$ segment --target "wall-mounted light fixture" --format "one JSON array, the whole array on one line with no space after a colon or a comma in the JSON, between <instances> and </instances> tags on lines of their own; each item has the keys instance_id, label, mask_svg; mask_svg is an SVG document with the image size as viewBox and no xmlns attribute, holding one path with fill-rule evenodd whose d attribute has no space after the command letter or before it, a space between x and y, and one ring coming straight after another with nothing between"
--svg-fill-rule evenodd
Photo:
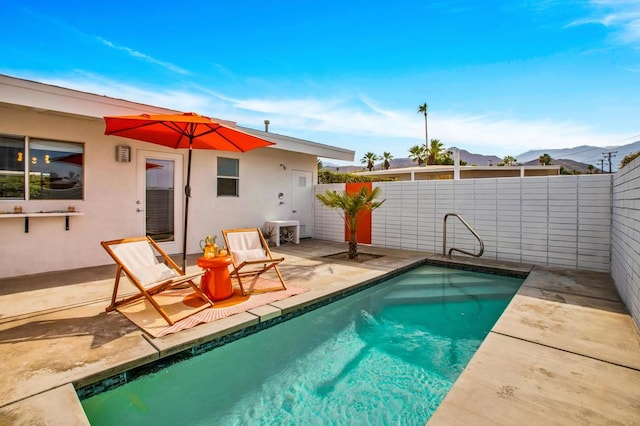
<instances>
[{"instance_id":1,"label":"wall-mounted light fixture","mask_svg":"<svg viewBox=\"0 0 640 426\"><path fill-rule=\"evenodd\" d=\"M280 168L281 166L283 170L286 170L286 166L284 164L280 163Z\"/></svg>"},{"instance_id":2,"label":"wall-mounted light fixture","mask_svg":"<svg viewBox=\"0 0 640 426\"><path fill-rule=\"evenodd\" d=\"M283 205L284 203L284 201L282 201L284 197L284 193L280 192L281 193L278 193L279 205Z\"/></svg>"},{"instance_id":3,"label":"wall-mounted light fixture","mask_svg":"<svg viewBox=\"0 0 640 426\"><path fill-rule=\"evenodd\" d=\"M131 160L131 150L129 146L121 145L117 145L116 148L116 161L119 162L130 162Z\"/></svg>"}]
</instances>

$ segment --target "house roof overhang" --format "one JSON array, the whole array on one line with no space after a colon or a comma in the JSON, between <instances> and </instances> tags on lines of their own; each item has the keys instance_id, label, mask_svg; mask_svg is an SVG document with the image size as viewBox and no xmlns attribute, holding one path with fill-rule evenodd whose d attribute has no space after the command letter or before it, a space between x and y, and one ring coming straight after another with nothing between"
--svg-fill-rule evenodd
<instances>
[{"instance_id":1,"label":"house roof overhang","mask_svg":"<svg viewBox=\"0 0 640 426\"><path fill-rule=\"evenodd\" d=\"M133 115L146 113L159 114L171 114L184 112L176 110L119 99L9 76L0 74L0 103L8 104L41 112L47 111L84 117L89 119L102 120L104 116L127 115ZM211 117L216 120L277 144L269 149L278 149L328 158L349 161L353 161L355 155L354 151L301 139L257 130L239 126L235 122Z\"/></svg>"}]
</instances>

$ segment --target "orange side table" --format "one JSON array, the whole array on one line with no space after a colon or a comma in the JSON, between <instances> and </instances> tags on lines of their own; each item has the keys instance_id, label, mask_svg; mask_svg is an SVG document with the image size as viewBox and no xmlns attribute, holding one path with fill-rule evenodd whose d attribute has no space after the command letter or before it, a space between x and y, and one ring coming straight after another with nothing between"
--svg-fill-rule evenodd
<instances>
[{"instance_id":1,"label":"orange side table","mask_svg":"<svg viewBox=\"0 0 640 426\"><path fill-rule=\"evenodd\" d=\"M231 297L233 293L233 289L228 267L232 262L231 256L223 256L210 258L201 257L197 259L197 266L210 269L205 273L201 279L201 289L211 300L216 301L225 299Z\"/></svg>"}]
</instances>

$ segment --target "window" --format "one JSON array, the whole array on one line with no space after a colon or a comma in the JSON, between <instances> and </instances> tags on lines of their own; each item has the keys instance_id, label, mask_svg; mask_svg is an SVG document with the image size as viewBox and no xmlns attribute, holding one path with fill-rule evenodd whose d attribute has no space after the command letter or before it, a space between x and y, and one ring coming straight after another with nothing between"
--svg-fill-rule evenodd
<instances>
[{"instance_id":1,"label":"window","mask_svg":"<svg viewBox=\"0 0 640 426\"><path fill-rule=\"evenodd\" d=\"M59 199L70 200L83 199L83 164L84 144L17 137L0 135L0 199ZM28 176L28 197L25 197L25 176Z\"/></svg>"},{"instance_id":2,"label":"window","mask_svg":"<svg viewBox=\"0 0 640 426\"><path fill-rule=\"evenodd\" d=\"M0 135L0 199L19 199L21 200L25 198L25 149L24 138L7 136Z\"/></svg>"},{"instance_id":3,"label":"window","mask_svg":"<svg viewBox=\"0 0 640 426\"><path fill-rule=\"evenodd\" d=\"M239 197L239 160L237 159L218 157L217 160L217 196L228 196Z\"/></svg>"}]
</instances>

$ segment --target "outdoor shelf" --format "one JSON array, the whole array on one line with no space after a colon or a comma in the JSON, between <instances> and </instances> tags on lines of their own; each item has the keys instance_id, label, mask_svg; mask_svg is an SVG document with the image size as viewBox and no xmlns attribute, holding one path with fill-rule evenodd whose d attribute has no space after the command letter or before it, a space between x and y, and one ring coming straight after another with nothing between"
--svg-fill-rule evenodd
<instances>
[{"instance_id":1,"label":"outdoor shelf","mask_svg":"<svg viewBox=\"0 0 640 426\"><path fill-rule=\"evenodd\" d=\"M81 216L85 214L82 212L71 212L64 210L56 210L54 211L31 212L15 213L0 213L0 219L15 218L24 218L24 232L27 233L29 232L29 218L52 217L65 217L65 230L69 231L69 216Z\"/></svg>"}]
</instances>

